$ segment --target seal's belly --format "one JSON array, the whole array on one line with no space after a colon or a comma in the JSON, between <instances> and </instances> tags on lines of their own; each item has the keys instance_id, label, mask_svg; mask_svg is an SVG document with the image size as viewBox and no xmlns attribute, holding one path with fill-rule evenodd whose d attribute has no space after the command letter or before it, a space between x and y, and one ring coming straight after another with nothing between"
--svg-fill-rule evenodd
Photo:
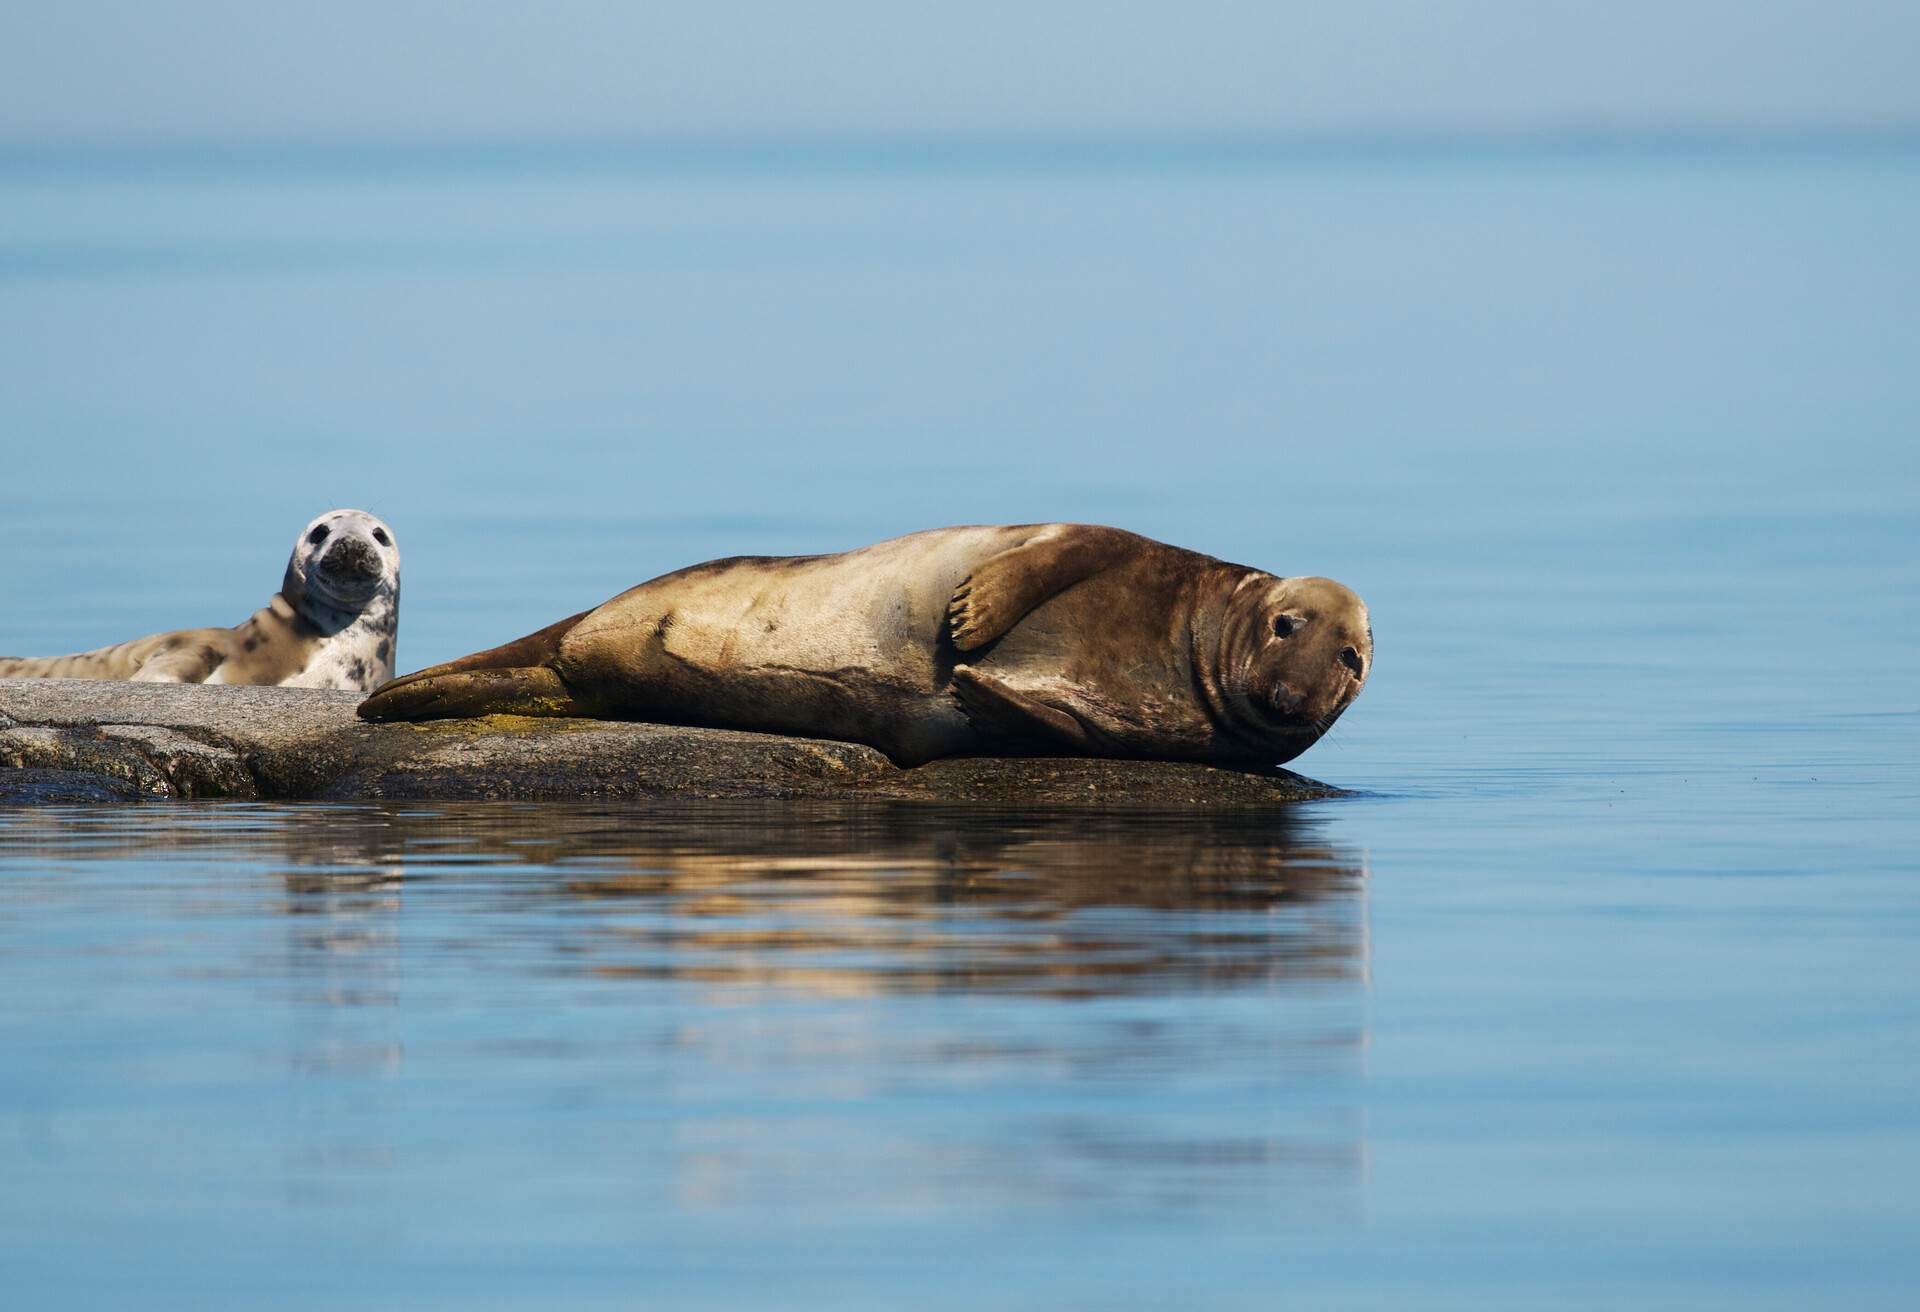
<instances>
[{"instance_id":1,"label":"seal's belly","mask_svg":"<svg viewBox=\"0 0 1920 1312\"><path fill-rule=\"evenodd\" d=\"M825 729L845 721L891 720L938 695L945 676L935 660L945 601L936 585L887 572L802 567L773 572L751 591L720 584L682 595L655 620L661 658L687 679L705 675L727 687L723 704L753 703L755 719L774 713L794 727Z\"/></svg>"},{"instance_id":2,"label":"seal's belly","mask_svg":"<svg viewBox=\"0 0 1920 1312\"><path fill-rule=\"evenodd\" d=\"M955 654L943 639L948 601L974 565L1018 539L1019 530L992 527L933 530L836 556L725 561L681 571L639 586L597 610L567 634L557 668L570 682L619 691L626 710L695 722L854 738L906 759L965 749L974 739L964 715L946 690Z\"/></svg>"},{"instance_id":3,"label":"seal's belly","mask_svg":"<svg viewBox=\"0 0 1920 1312\"><path fill-rule=\"evenodd\" d=\"M684 598L668 612L661 636L664 654L677 661L734 673L834 675L856 673L897 685L925 684L929 670L926 635L932 635L936 621L910 589L845 576L810 579L804 587L782 586L782 579L746 598L724 596Z\"/></svg>"},{"instance_id":4,"label":"seal's belly","mask_svg":"<svg viewBox=\"0 0 1920 1312\"><path fill-rule=\"evenodd\" d=\"M988 527L931 530L840 555L727 561L680 571L637 587L589 615L567 638L570 659L583 646L623 645L634 651L649 645L680 666L738 674L861 675L891 686L931 695L945 680L936 658L949 600L974 565L1018 538L1018 530Z\"/></svg>"}]
</instances>

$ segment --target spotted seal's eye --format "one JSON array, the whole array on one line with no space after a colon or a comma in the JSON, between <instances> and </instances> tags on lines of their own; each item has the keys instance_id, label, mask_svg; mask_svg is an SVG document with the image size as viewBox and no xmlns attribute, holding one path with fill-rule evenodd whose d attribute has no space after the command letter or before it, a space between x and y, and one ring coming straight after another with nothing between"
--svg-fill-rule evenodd
<instances>
[{"instance_id":1,"label":"spotted seal's eye","mask_svg":"<svg viewBox=\"0 0 1920 1312\"><path fill-rule=\"evenodd\" d=\"M317 525L307 534L306 541L310 544L317 545L326 539L330 530L326 525Z\"/></svg>"},{"instance_id":2,"label":"spotted seal's eye","mask_svg":"<svg viewBox=\"0 0 1920 1312\"><path fill-rule=\"evenodd\" d=\"M1284 615L1278 615L1272 620L1272 625L1275 636L1283 638L1291 636L1299 626L1299 621L1292 616Z\"/></svg>"},{"instance_id":3,"label":"spotted seal's eye","mask_svg":"<svg viewBox=\"0 0 1920 1312\"><path fill-rule=\"evenodd\" d=\"M1363 676L1363 665L1357 650L1351 646L1345 646L1339 654L1339 659L1357 678Z\"/></svg>"},{"instance_id":4,"label":"spotted seal's eye","mask_svg":"<svg viewBox=\"0 0 1920 1312\"><path fill-rule=\"evenodd\" d=\"M373 539L382 546L387 546L391 545L390 539L384 529L379 528L375 528L372 532Z\"/></svg>"}]
</instances>

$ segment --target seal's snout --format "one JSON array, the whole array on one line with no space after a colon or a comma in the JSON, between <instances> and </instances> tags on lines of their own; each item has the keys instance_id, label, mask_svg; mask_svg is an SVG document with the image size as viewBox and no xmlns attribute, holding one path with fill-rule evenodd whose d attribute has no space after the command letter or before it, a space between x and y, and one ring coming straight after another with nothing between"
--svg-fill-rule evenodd
<instances>
[{"instance_id":1,"label":"seal's snout","mask_svg":"<svg viewBox=\"0 0 1920 1312\"><path fill-rule=\"evenodd\" d=\"M320 570L330 578L352 583L364 583L378 578L382 572L382 563L378 550L365 539L356 535L344 534L336 537L319 562Z\"/></svg>"},{"instance_id":2,"label":"seal's snout","mask_svg":"<svg viewBox=\"0 0 1920 1312\"><path fill-rule=\"evenodd\" d=\"M1313 726L1313 718L1309 708L1309 700L1307 696L1284 683L1277 682L1265 696L1266 708L1275 727L1283 729L1290 733L1307 730Z\"/></svg>"}]
</instances>

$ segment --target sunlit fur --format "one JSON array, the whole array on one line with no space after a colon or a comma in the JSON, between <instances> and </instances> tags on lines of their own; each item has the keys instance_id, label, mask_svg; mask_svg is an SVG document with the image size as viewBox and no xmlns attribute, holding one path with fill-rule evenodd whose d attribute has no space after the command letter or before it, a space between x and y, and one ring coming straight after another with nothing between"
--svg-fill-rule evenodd
<instances>
[{"instance_id":1,"label":"sunlit fur","mask_svg":"<svg viewBox=\"0 0 1920 1312\"><path fill-rule=\"evenodd\" d=\"M1057 523L939 528L828 556L727 558L673 571L521 639L398 679L361 705L360 715L371 720L417 720L505 713L633 717L835 738L871 744L904 766L971 751L1022 751L1271 765L1298 756L1351 701L1363 678L1341 662L1345 647L1371 663L1365 608L1351 592L1325 579L1282 578L1105 526ZM1284 640L1271 627L1279 609L1294 615Z\"/></svg>"}]
</instances>

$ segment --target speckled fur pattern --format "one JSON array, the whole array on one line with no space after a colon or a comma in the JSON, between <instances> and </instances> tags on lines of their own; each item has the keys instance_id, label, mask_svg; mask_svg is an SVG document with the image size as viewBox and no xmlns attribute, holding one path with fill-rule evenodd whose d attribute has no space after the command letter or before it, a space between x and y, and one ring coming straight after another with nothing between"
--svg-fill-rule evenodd
<instances>
[{"instance_id":1,"label":"speckled fur pattern","mask_svg":"<svg viewBox=\"0 0 1920 1312\"><path fill-rule=\"evenodd\" d=\"M237 627L176 630L72 655L41 658L0 658L0 678L79 678L157 682L271 685L368 692L392 678L397 650L400 556L391 528L369 513L348 509L327 512L307 524L297 539L278 594Z\"/></svg>"}]
</instances>

